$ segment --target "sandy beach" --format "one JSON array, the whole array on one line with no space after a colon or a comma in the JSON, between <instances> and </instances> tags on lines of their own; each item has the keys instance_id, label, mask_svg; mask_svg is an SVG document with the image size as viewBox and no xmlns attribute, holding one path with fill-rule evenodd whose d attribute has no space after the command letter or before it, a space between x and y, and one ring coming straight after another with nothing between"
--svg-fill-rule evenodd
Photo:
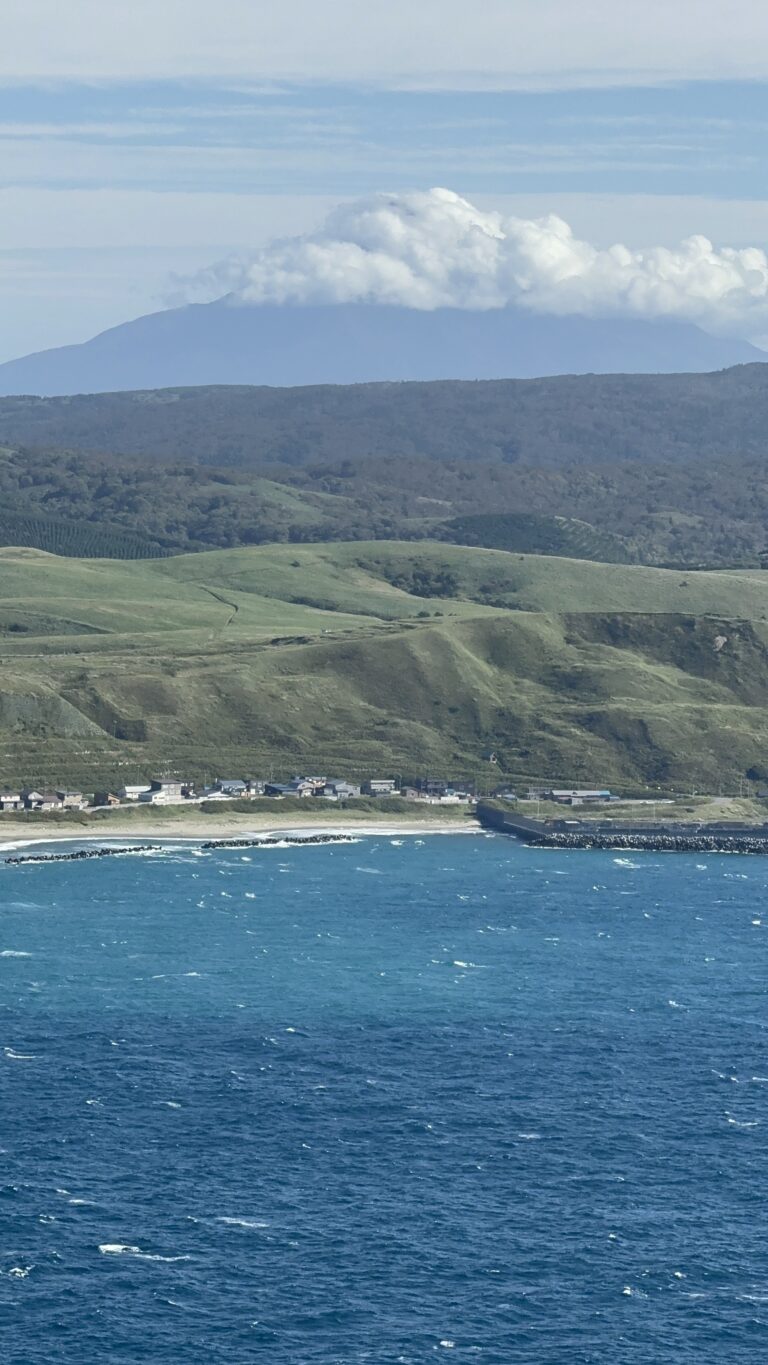
<instances>
[{"instance_id":1,"label":"sandy beach","mask_svg":"<svg viewBox=\"0 0 768 1365\"><path fill-rule=\"evenodd\" d=\"M121 811L109 816L85 816L75 821L26 820L18 817L0 818L0 853L19 844L122 840L133 843L156 839L190 841L276 836L284 837L335 834L343 836L458 834L480 834L482 829L472 815L402 815L356 818L348 812L318 812L314 809L305 816L292 811L281 820L270 815L235 812L196 816L186 812L180 817L158 812L136 812L127 816Z\"/></svg>"}]
</instances>

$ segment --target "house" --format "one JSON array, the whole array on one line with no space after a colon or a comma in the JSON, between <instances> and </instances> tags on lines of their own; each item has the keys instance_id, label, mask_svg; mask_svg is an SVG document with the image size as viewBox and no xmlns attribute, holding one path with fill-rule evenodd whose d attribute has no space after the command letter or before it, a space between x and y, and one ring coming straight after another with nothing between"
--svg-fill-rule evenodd
<instances>
[{"instance_id":1,"label":"house","mask_svg":"<svg viewBox=\"0 0 768 1365\"><path fill-rule=\"evenodd\" d=\"M213 790L220 792L224 795L230 797L244 797L250 794L248 789L248 785L244 780L238 779L217 779Z\"/></svg>"},{"instance_id":2,"label":"house","mask_svg":"<svg viewBox=\"0 0 768 1365\"><path fill-rule=\"evenodd\" d=\"M61 801L63 809L83 809L88 805L85 796L81 792L65 790L57 790L56 795Z\"/></svg>"},{"instance_id":3,"label":"house","mask_svg":"<svg viewBox=\"0 0 768 1365\"><path fill-rule=\"evenodd\" d=\"M377 779L373 778L366 781L363 785L362 789L365 794L373 797L392 796L398 789L395 780L391 779Z\"/></svg>"},{"instance_id":4,"label":"house","mask_svg":"<svg viewBox=\"0 0 768 1365\"><path fill-rule=\"evenodd\" d=\"M102 790L94 792L93 805L96 807L114 807L121 805L120 797L116 794L107 790Z\"/></svg>"},{"instance_id":5,"label":"house","mask_svg":"<svg viewBox=\"0 0 768 1365\"><path fill-rule=\"evenodd\" d=\"M0 791L0 812L24 810L24 802L20 791L12 789L10 790L4 789Z\"/></svg>"},{"instance_id":6,"label":"house","mask_svg":"<svg viewBox=\"0 0 768 1365\"><path fill-rule=\"evenodd\" d=\"M30 790L22 793L26 810L41 811L51 811L63 808L63 801L55 791L46 791Z\"/></svg>"},{"instance_id":7,"label":"house","mask_svg":"<svg viewBox=\"0 0 768 1365\"><path fill-rule=\"evenodd\" d=\"M328 780L325 785L322 792L315 794L321 796L325 799L332 800L346 800L358 798L361 794L360 787L343 780Z\"/></svg>"},{"instance_id":8,"label":"house","mask_svg":"<svg viewBox=\"0 0 768 1365\"><path fill-rule=\"evenodd\" d=\"M312 780L294 779L289 784L267 783L265 787L265 795L269 797L284 798L288 797L311 798L316 794L316 786Z\"/></svg>"},{"instance_id":9,"label":"house","mask_svg":"<svg viewBox=\"0 0 768 1365\"><path fill-rule=\"evenodd\" d=\"M192 784L174 779L154 779L151 784L150 788L142 793L139 798L140 802L152 804L178 804L189 798L192 791Z\"/></svg>"},{"instance_id":10,"label":"house","mask_svg":"<svg viewBox=\"0 0 768 1365\"><path fill-rule=\"evenodd\" d=\"M416 786L423 796L428 797L439 797L449 790L451 785L446 779L442 779L425 777L416 781Z\"/></svg>"},{"instance_id":11,"label":"house","mask_svg":"<svg viewBox=\"0 0 768 1365\"><path fill-rule=\"evenodd\" d=\"M128 801L138 801L146 793L151 789L148 783L136 784L125 785L119 789L118 795L121 800Z\"/></svg>"},{"instance_id":12,"label":"house","mask_svg":"<svg viewBox=\"0 0 768 1365\"><path fill-rule=\"evenodd\" d=\"M246 798L260 796L264 794L265 785L263 781L255 779L224 779L218 778L212 788L207 786L204 793L209 800L212 796L221 795L230 798Z\"/></svg>"},{"instance_id":13,"label":"house","mask_svg":"<svg viewBox=\"0 0 768 1365\"><path fill-rule=\"evenodd\" d=\"M295 775L291 780L292 784L303 785L310 784L316 794L323 791L328 779L324 776L311 776Z\"/></svg>"}]
</instances>

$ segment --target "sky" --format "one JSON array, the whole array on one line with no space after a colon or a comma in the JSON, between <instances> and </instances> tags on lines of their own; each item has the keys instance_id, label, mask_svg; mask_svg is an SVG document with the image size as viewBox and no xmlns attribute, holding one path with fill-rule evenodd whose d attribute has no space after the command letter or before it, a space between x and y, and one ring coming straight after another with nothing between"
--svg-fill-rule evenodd
<instances>
[{"instance_id":1,"label":"sky","mask_svg":"<svg viewBox=\"0 0 768 1365\"><path fill-rule=\"evenodd\" d=\"M0 55L0 360L87 337L132 316L232 287L244 299L365 297L423 306L497 306L516 301L542 310L670 313L758 340L768 335L764 255L768 242L768 7L760 0L643 0L476 0L422 0L367 7L351 0L216 0L74 0L5 0ZM436 186L451 193L440 200L428 193Z\"/></svg>"}]
</instances>

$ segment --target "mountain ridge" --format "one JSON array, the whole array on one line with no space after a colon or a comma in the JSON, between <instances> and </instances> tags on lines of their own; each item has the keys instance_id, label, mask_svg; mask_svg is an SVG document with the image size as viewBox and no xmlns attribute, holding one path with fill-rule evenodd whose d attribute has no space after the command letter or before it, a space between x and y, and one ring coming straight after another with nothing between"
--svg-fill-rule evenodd
<instances>
[{"instance_id":1,"label":"mountain ridge","mask_svg":"<svg viewBox=\"0 0 768 1365\"><path fill-rule=\"evenodd\" d=\"M563 374L703 372L761 360L763 353L747 342L713 337L692 324L679 321L544 315L511 308L477 311L449 308L425 311L375 304L237 306L227 298L144 315L112 328L83 343L39 352L0 364L0 394L36 393L44 396L237 383L290 387L306 385L411 381L528 378Z\"/></svg>"}]
</instances>

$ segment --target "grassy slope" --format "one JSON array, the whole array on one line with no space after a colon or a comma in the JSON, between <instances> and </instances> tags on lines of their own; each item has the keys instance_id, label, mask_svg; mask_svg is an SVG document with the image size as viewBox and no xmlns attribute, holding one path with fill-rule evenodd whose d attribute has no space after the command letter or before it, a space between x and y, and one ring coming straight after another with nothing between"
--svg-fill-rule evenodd
<instances>
[{"instance_id":1,"label":"grassy slope","mask_svg":"<svg viewBox=\"0 0 768 1365\"><path fill-rule=\"evenodd\" d=\"M768 749L768 572L688 573L508 554L451 545L377 543L258 547L155 561L78 561L30 551L0 551L0 780L107 782L152 768L178 768L199 776L225 768L258 772L308 766L351 772L478 772L498 781L497 770L484 768L482 755L493 748L507 772L564 779L710 785L738 777ZM425 599L391 585L417 569L451 573L454 596Z\"/></svg>"}]
</instances>

